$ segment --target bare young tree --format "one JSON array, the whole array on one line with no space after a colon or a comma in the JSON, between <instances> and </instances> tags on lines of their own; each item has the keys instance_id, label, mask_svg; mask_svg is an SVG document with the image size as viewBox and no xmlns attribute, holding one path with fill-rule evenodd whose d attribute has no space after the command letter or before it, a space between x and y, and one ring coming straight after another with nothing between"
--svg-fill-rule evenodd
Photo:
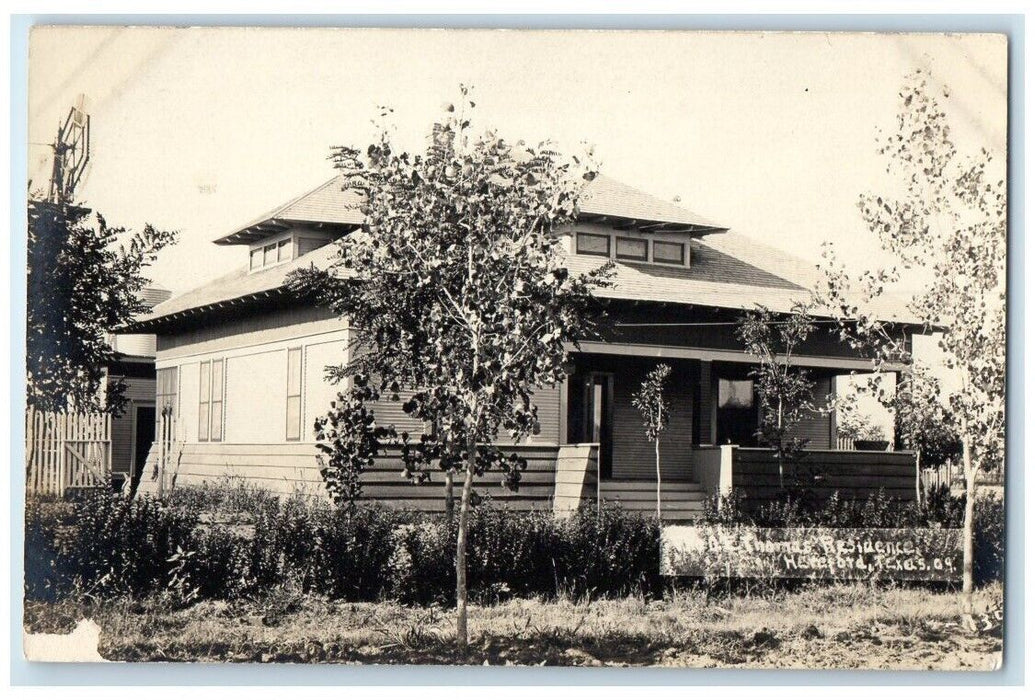
<instances>
[{"instance_id":1,"label":"bare young tree","mask_svg":"<svg viewBox=\"0 0 1035 700\"><path fill-rule=\"evenodd\" d=\"M670 418L670 406L665 396L665 386L672 372L672 368L666 364L659 364L647 374L633 398L633 404L641 414L647 440L654 443L656 463L656 513L659 524L661 521L661 483L660 436L667 428Z\"/></svg>"}]
</instances>

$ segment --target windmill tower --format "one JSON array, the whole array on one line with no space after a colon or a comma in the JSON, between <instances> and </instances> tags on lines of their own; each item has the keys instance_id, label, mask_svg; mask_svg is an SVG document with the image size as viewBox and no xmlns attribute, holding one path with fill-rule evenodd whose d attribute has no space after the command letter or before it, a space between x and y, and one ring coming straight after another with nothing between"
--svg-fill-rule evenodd
<instances>
[{"instance_id":1,"label":"windmill tower","mask_svg":"<svg viewBox=\"0 0 1035 700\"><path fill-rule=\"evenodd\" d=\"M53 166L48 201L57 205L70 203L76 187L82 178L90 157L90 117L85 108L86 96L80 94L58 132L57 137L52 147L54 151Z\"/></svg>"}]
</instances>

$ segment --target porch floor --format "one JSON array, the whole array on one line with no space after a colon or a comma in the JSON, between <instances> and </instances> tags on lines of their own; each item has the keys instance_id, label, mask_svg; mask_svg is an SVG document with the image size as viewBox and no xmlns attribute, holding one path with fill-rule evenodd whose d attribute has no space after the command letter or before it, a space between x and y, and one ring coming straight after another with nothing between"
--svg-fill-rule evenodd
<instances>
[{"instance_id":1,"label":"porch floor","mask_svg":"<svg viewBox=\"0 0 1035 700\"><path fill-rule=\"evenodd\" d=\"M661 485L661 499L662 521L669 522L692 521L700 518L703 514L707 494L701 485L693 482L663 481ZM656 512L657 492L657 483L653 481L627 480L601 480L600 485L600 495L604 501L618 503L623 509L646 515L652 515Z\"/></svg>"}]
</instances>

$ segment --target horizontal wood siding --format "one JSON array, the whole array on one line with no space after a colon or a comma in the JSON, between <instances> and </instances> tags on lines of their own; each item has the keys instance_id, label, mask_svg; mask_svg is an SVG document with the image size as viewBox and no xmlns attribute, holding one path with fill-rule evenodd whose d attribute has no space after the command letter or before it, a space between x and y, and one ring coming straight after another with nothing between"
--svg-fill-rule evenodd
<instances>
[{"instance_id":1,"label":"horizontal wood siding","mask_svg":"<svg viewBox=\"0 0 1035 700\"><path fill-rule=\"evenodd\" d=\"M796 467L798 475L807 475L815 485L813 492L816 496L827 497L836 491L845 498L864 499L882 489L891 498L908 501L915 499L915 455L911 452L887 452L865 451L847 452L825 451L808 451L805 461L795 467L785 463L785 483ZM753 508L780 496L778 463L771 450L761 448L747 449L742 448L734 451L733 486L745 495L747 507Z\"/></svg>"},{"instance_id":2,"label":"horizontal wood siding","mask_svg":"<svg viewBox=\"0 0 1035 700\"><path fill-rule=\"evenodd\" d=\"M575 358L580 370L610 372L614 374L612 479L654 479L656 475L654 444L646 439L641 415L632 402L635 393L650 370L659 362L650 358L638 358L582 355ZM671 407L670 422L661 439L661 466L663 479L688 481L691 477L690 447L692 442L693 375L690 361L668 361L673 370L666 393Z\"/></svg>"},{"instance_id":3,"label":"horizontal wood siding","mask_svg":"<svg viewBox=\"0 0 1035 700\"><path fill-rule=\"evenodd\" d=\"M556 482L553 506L555 515L562 516L575 512L584 500L595 499L597 482L597 454L598 446L594 444L577 444L559 446L556 462Z\"/></svg>"},{"instance_id":4,"label":"horizontal wood siding","mask_svg":"<svg viewBox=\"0 0 1035 700\"><path fill-rule=\"evenodd\" d=\"M312 306L301 306L296 308L272 310L261 313L247 315L234 320L200 325L178 333L157 336L157 356L159 360L191 354L216 352L317 335L346 329L346 323L324 308Z\"/></svg>"},{"instance_id":5,"label":"horizontal wood siding","mask_svg":"<svg viewBox=\"0 0 1035 700\"><path fill-rule=\"evenodd\" d=\"M831 444L831 429L832 413L812 412L788 431L791 436L809 440L806 448L821 450L832 449L836 446ZM817 378L813 394L814 405L820 406L826 403L827 397L831 390L831 377Z\"/></svg>"},{"instance_id":6,"label":"horizontal wood siding","mask_svg":"<svg viewBox=\"0 0 1035 700\"><path fill-rule=\"evenodd\" d=\"M133 419L136 403L154 404L155 400L155 379L141 378L128 378L124 380L126 387L124 395L128 400L123 414L112 419L111 443L112 455L112 471L128 474L131 466L134 446Z\"/></svg>"},{"instance_id":7,"label":"horizontal wood siding","mask_svg":"<svg viewBox=\"0 0 1035 700\"><path fill-rule=\"evenodd\" d=\"M216 485L233 484L241 481L282 494L301 493L326 496L317 458L317 449L313 443L271 444L183 444L176 468L176 485ZM434 471L428 484L416 485L402 477L402 464L397 449L376 459L375 466L362 474L363 492L360 501L381 503L395 507L428 511L444 510L444 479L440 471ZM528 461L528 468L522 473L518 492L511 493L501 486L502 473L490 472L475 480L476 491L483 497L489 497L495 502L514 508L548 507L552 504L557 447L519 446L512 449ZM153 469L155 456L153 449L146 468Z\"/></svg>"}]
</instances>

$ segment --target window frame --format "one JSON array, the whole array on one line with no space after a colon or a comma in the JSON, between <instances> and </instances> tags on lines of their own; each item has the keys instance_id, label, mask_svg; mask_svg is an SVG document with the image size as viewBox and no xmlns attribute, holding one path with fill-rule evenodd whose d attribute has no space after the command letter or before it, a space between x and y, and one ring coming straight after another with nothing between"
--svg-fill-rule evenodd
<instances>
[{"instance_id":1,"label":"window frame","mask_svg":"<svg viewBox=\"0 0 1035 700\"><path fill-rule=\"evenodd\" d=\"M178 415L179 379L179 366L172 366L170 367L160 368L156 369L156 390L155 397L156 415L160 416L164 414L166 407L170 408L173 416ZM162 392L162 388L171 388L166 384L171 384L172 392ZM162 378L172 376L172 381L167 381Z\"/></svg>"},{"instance_id":2,"label":"window frame","mask_svg":"<svg viewBox=\"0 0 1035 700\"><path fill-rule=\"evenodd\" d=\"M205 360L199 363L198 436L198 442L223 442L223 436L225 397L225 358ZM216 367L218 367L220 380L217 390L215 379L216 374ZM214 409L218 405L218 415Z\"/></svg>"},{"instance_id":3,"label":"window frame","mask_svg":"<svg viewBox=\"0 0 1035 700\"><path fill-rule=\"evenodd\" d=\"M612 254L611 235L607 234L594 233L582 231L575 231L575 250L576 254L610 258ZM579 246L581 237L603 239L606 241L606 252L602 252L582 250Z\"/></svg>"},{"instance_id":4,"label":"window frame","mask_svg":"<svg viewBox=\"0 0 1035 700\"><path fill-rule=\"evenodd\" d=\"M615 235L615 258L621 260L646 263L649 262L651 247L651 239L645 238L637 238L625 236L619 236ZM622 242L642 244L643 250L643 257L626 255L619 252L619 247Z\"/></svg>"},{"instance_id":5,"label":"window frame","mask_svg":"<svg viewBox=\"0 0 1035 700\"><path fill-rule=\"evenodd\" d=\"M303 390L304 356L302 346L287 348L286 356L287 362L287 369L285 381L286 394L285 409L285 442L301 442L303 430L302 426L304 421L303 410ZM297 393L292 393L292 353L297 353L296 367L297 385ZM291 410L292 400L297 400L298 413L296 422L291 420ZM292 438L292 429L296 430L297 434Z\"/></svg>"},{"instance_id":6,"label":"window frame","mask_svg":"<svg viewBox=\"0 0 1035 700\"><path fill-rule=\"evenodd\" d=\"M211 360L199 362L199 379L198 442L209 442L211 414Z\"/></svg>"},{"instance_id":7,"label":"window frame","mask_svg":"<svg viewBox=\"0 0 1035 700\"><path fill-rule=\"evenodd\" d=\"M656 264L679 266L686 266L687 254L687 244L684 242L680 242L654 238L651 247L651 261ZM679 246L681 255L680 259L677 261L665 259L658 259L657 254L657 247L659 243L665 246Z\"/></svg>"}]
</instances>

